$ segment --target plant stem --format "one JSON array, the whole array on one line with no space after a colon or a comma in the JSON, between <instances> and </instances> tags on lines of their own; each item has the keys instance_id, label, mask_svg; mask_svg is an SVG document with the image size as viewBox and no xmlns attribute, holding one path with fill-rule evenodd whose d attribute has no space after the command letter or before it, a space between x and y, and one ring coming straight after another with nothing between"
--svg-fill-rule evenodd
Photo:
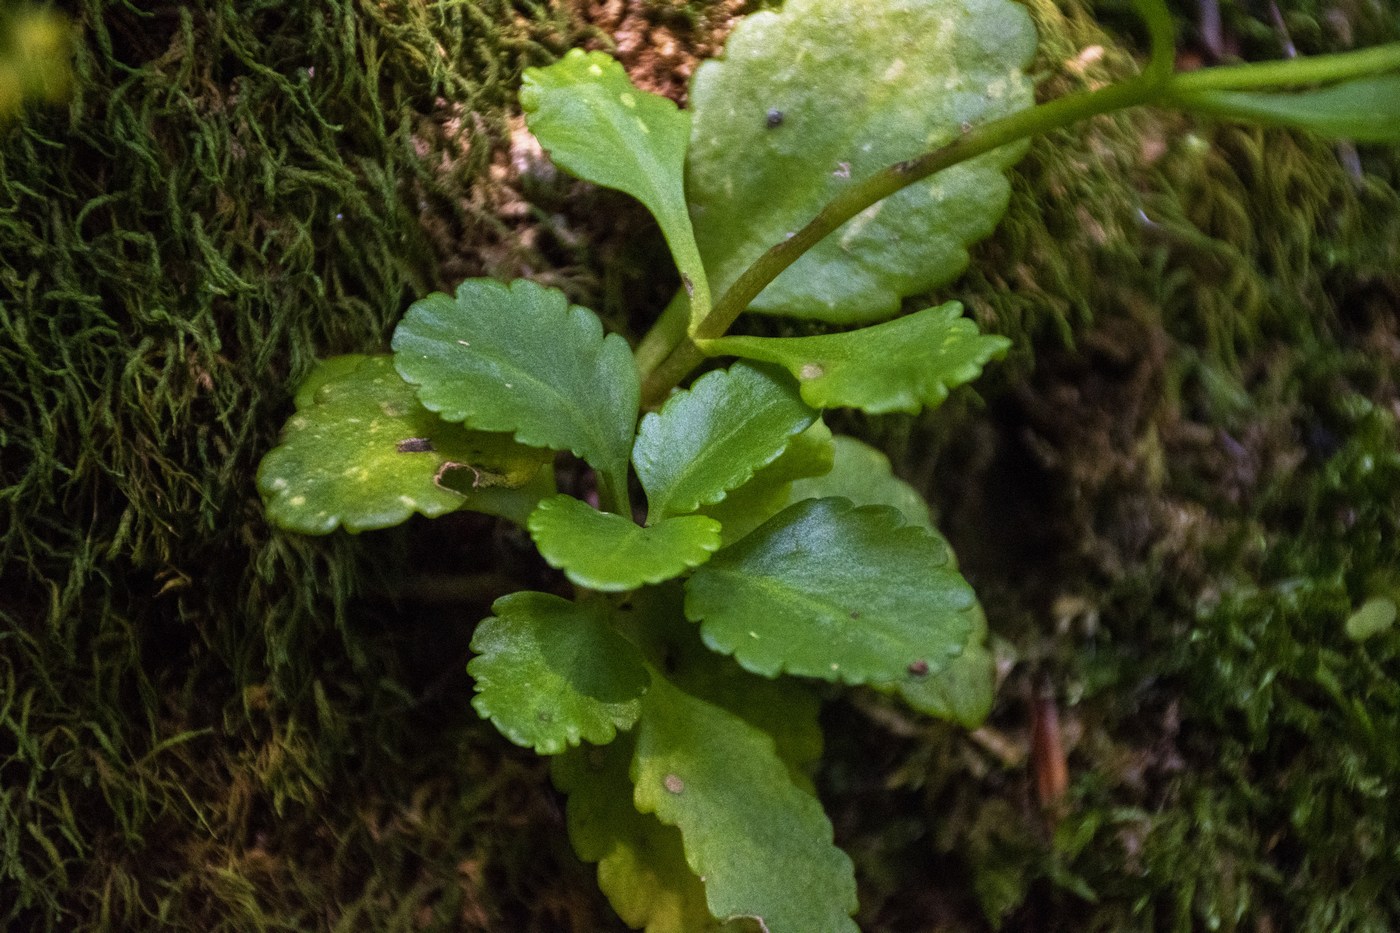
<instances>
[{"instance_id":1,"label":"plant stem","mask_svg":"<svg viewBox=\"0 0 1400 933\"><path fill-rule=\"evenodd\" d=\"M679 289L653 325L643 337L633 354L641 378L646 379L685 336L689 323L691 305L684 289Z\"/></svg>"},{"instance_id":2,"label":"plant stem","mask_svg":"<svg viewBox=\"0 0 1400 933\"><path fill-rule=\"evenodd\" d=\"M1215 67L1174 75L1167 88L1168 95L1206 91L1230 91L1271 89L1333 83L1354 78L1366 77L1400 69L1400 42L1356 51L1234 66Z\"/></svg>"},{"instance_id":3,"label":"plant stem","mask_svg":"<svg viewBox=\"0 0 1400 933\"><path fill-rule=\"evenodd\" d=\"M673 352L646 377L643 386L643 405L655 405L705 358L698 342L722 336L742 312L772 280L827 235L876 202L938 172L1005 145L1066 126L1092 116L1149 102L1159 95L1169 77L1151 69L1135 79L1100 90L1076 94L1018 112L973 129L943 147L886 168L852 186L830 201L806 226L762 255L739 277L696 328L692 337L682 339Z\"/></svg>"}]
</instances>

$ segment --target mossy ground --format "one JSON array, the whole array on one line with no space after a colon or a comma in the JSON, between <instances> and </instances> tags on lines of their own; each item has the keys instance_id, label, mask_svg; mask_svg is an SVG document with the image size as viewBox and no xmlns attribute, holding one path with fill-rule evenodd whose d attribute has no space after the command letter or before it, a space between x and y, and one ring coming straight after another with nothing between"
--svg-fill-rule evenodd
<instances>
[{"instance_id":1,"label":"mossy ground","mask_svg":"<svg viewBox=\"0 0 1400 933\"><path fill-rule=\"evenodd\" d=\"M674 285L644 272L664 260L654 230L621 199L536 171L512 117L519 70L616 30L624 59L652 85L678 94L690 56L711 49L737 5L724 3L207 3L150 8L88 0L69 7L80 29L76 97L67 112L34 111L0 138L0 871L0 925L9 929L600 930L619 928L569 848L544 769L474 717L464 668L471 625L508 574L535 574L519 541L468 515L373 536L309 541L271 533L251 480L314 356L378 347L412 298L470 273L542 276L627 330ZM1342 621L1372 591L1400 585L1400 158L1363 149L1359 183L1334 147L1294 137L1141 113L1097 121L1038 143L1018 171L1012 213L949 294L1018 344L1011 360L932 417L852 424L886 441L902 471L929 489L1000 634L1006 674L992 722L969 737L860 694L831 702L824 796L861 874L865 929L1378 930L1400 926L1400 824L1392 792L1400 767L1400 630L1353 643ZM1129 52L1076 6L1041 2L1042 75L1051 93L1131 68ZM1071 782L1061 804L1036 801L1030 721L1056 709ZM1304 53L1342 45L1337 18L1302 0L1283 12ZM1244 53L1270 55L1271 28L1227 2L1225 28ZM1400 24L1359 5L1346 20L1357 43L1396 38Z\"/></svg>"}]
</instances>

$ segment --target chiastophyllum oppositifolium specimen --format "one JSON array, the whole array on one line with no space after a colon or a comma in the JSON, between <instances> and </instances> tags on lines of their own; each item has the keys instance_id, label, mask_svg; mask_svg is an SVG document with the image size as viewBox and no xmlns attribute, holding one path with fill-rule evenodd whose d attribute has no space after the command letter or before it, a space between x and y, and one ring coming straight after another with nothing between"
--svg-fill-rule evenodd
<instances>
[{"instance_id":1,"label":"chiastophyllum oppositifolium specimen","mask_svg":"<svg viewBox=\"0 0 1400 933\"><path fill-rule=\"evenodd\" d=\"M257 478L272 522L299 533L358 532L463 509L490 513L526 528L544 559L575 585L574 598L524 591L498 599L473 638L474 707L512 741L550 756L574 844L627 924L659 933L742 928L788 933L855 930L853 865L837 846L808 774L822 750L813 680L889 691L923 713L975 725L991 707L992 673L983 615L917 492L894 476L880 451L827 430L822 409L912 413L934 406L1008 348L1005 338L982 334L954 302L899 316L903 299L949 283L967 264L966 246L991 232L1008 202L1006 172L1031 134L1124 106L1158 102L1238 117L1271 105L1275 123L1369 125L1305 94L1257 90L1268 83L1171 74L1170 24L1158 0L1144 1L1154 56L1145 74L1119 85L1032 108L1033 27L1025 10L1009 0L791 0L781 13L755 13L733 31L724 56L696 70L689 111L636 88L608 55L573 51L551 67L527 71L521 97L530 127L557 165L583 179L631 194L655 215L685 284L636 349L558 291L527 281L476 279L413 303L392 339L392 354L341 356L323 362L303 385L280 445L266 455ZM726 335L745 310L827 322L833 332L795 339ZM593 469L598 504L556 492L554 452L569 451ZM1346 62L1329 72L1333 81L1387 80ZM730 362L690 380L707 357Z\"/></svg>"}]
</instances>

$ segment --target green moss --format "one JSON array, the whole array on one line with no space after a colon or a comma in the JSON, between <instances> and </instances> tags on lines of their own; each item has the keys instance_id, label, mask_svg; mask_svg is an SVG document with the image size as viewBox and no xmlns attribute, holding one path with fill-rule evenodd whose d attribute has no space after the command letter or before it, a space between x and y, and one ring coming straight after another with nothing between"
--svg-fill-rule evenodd
<instances>
[{"instance_id":1,"label":"green moss","mask_svg":"<svg viewBox=\"0 0 1400 933\"><path fill-rule=\"evenodd\" d=\"M505 140L519 72L590 34L565 8L541 4L198 3L141 12L130 4L91 0L75 5L77 94L67 110L37 110L0 130L0 646L0 926L13 929L307 929L340 922L348 929L511 927L522 917L579 915L568 926L606 925L588 883L566 864L535 886L522 854L533 847L547 865L568 851L547 832L552 806L541 775L509 760L463 701L466 619L443 620L384 599L406 559L402 536L306 541L270 533L252 483L255 467L290 407L293 389L318 355L380 347L406 303L463 268L519 261L493 205L508 195L486 173ZM540 816L515 835L498 821Z\"/></svg>"}]
</instances>

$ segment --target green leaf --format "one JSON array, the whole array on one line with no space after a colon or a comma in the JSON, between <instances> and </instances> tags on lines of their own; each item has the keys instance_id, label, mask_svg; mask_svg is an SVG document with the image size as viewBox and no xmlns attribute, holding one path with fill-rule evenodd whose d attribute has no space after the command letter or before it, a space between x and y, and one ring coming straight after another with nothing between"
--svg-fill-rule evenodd
<instances>
[{"instance_id":1,"label":"green leaf","mask_svg":"<svg viewBox=\"0 0 1400 933\"><path fill-rule=\"evenodd\" d=\"M710 913L720 918L754 917L768 933L853 933L857 929L849 916L858 905L850 860L832 843L832 828L818 800L793 784L770 736L729 712L684 692L657 676L643 703L643 713L637 729L635 801L638 809L680 829L689 868L703 880Z\"/></svg>"},{"instance_id":2,"label":"green leaf","mask_svg":"<svg viewBox=\"0 0 1400 933\"><path fill-rule=\"evenodd\" d=\"M522 443L575 453L596 468L609 505L626 503L627 464L632 444L639 401L638 375L625 339L604 333L594 312L569 304L562 292L520 279L507 286L492 279L471 279L460 284L455 299L438 292L414 303L396 330L392 344L399 373L417 388L422 404L446 420L484 430L513 432Z\"/></svg>"},{"instance_id":3,"label":"green leaf","mask_svg":"<svg viewBox=\"0 0 1400 933\"><path fill-rule=\"evenodd\" d=\"M662 96L642 91L634 86L621 65L607 54L574 49L550 67L526 69L520 97L528 125L556 164L577 177L627 193L641 202L654 214L691 292L692 314L702 316L710 310L710 299L704 268L696 245L684 189L685 159L690 137L690 115Z\"/></svg>"},{"instance_id":4,"label":"green leaf","mask_svg":"<svg viewBox=\"0 0 1400 933\"><path fill-rule=\"evenodd\" d=\"M650 664L666 671L668 680L686 692L726 710L771 736L778 754L787 765L792 779L800 787L812 791L811 774L822 753L823 737L818 718L820 703L815 694L796 678L771 679L751 674L728 657L710 651L700 639L698 630L684 615L684 587L677 581L639 591L615 616L620 629L645 650Z\"/></svg>"},{"instance_id":5,"label":"green leaf","mask_svg":"<svg viewBox=\"0 0 1400 933\"><path fill-rule=\"evenodd\" d=\"M624 735L604 748L579 748L551 760L551 773L556 787L567 795L567 827L576 852L583 861L598 863L598 883L621 919L631 927L654 933L706 933L732 928L713 919L706 904L704 886L686 864L680 831L638 811L633 802L633 785L628 773L636 745L632 735Z\"/></svg>"},{"instance_id":6,"label":"green leaf","mask_svg":"<svg viewBox=\"0 0 1400 933\"><path fill-rule=\"evenodd\" d=\"M1004 337L980 334L974 322L961 316L961 304L951 302L885 323L845 333L803 337L773 338L734 336L703 342L702 347L708 354L731 354L783 365L800 383L802 399L815 408L854 407L875 415L903 411L912 414L941 404L952 388L977 378L986 362L1005 353L1011 342Z\"/></svg>"},{"instance_id":7,"label":"green leaf","mask_svg":"<svg viewBox=\"0 0 1400 933\"><path fill-rule=\"evenodd\" d=\"M893 474L889 459L882 451L852 437L837 435L832 438L832 467L822 475L796 480L791 487L790 502L795 503L806 499L836 497L846 498L857 506L874 505L890 506L898 510L906 523L920 527L938 536L930 515L928 504L913 487Z\"/></svg>"},{"instance_id":8,"label":"green leaf","mask_svg":"<svg viewBox=\"0 0 1400 933\"><path fill-rule=\"evenodd\" d=\"M564 494L542 501L528 521L528 527L542 556L552 566L563 571L572 582L598 591L619 592L667 580L704 563L720 546L720 525L715 520L700 516L675 517L644 527L620 515L598 511L583 502Z\"/></svg>"},{"instance_id":9,"label":"green leaf","mask_svg":"<svg viewBox=\"0 0 1400 933\"><path fill-rule=\"evenodd\" d=\"M505 491L529 483L538 489L542 464L552 457L549 452L520 445L508 435L476 432L443 421L420 405L412 389L397 375L388 356L364 357L351 367L344 358L328 361L312 373L314 391L297 393L304 406L285 423L282 442L264 457L256 477L270 520L283 528L306 534L326 534L341 526L352 532L398 525L415 512L432 517L465 508L518 518ZM474 482L454 488L447 486L446 475L455 471L471 474Z\"/></svg>"},{"instance_id":10,"label":"green leaf","mask_svg":"<svg viewBox=\"0 0 1400 933\"><path fill-rule=\"evenodd\" d=\"M319 362L298 387L294 400L295 408L300 409L309 407L316 403L318 391L325 385L341 380L355 371L359 366L373 357L367 354L344 354L327 358Z\"/></svg>"},{"instance_id":11,"label":"green leaf","mask_svg":"<svg viewBox=\"0 0 1400 933\"><path fill-rule=\"evenodd\" d=\"M832 468L834 453L832 434L819 417L807 430L794 436L785 450L774 462L756 472L751 479L727 494L719 503L704 507L698 512L720 522L723 545L727 546L742 538L794 501L791 491L795 480L824 474Z\"/></svg>"},{"instance_id":12,"label":"green leaf","mask_svg":"<svg viewBox=\"0 0 1400 933\"><path fill-rule=\"evenodd\" d=\"M656 933L694 933L717 930L735 933L760 929L753 922L735 921L723 924L713 920L706 905L704 886L686 864L679 830L635 809L629 769L635 747L633 734L623 734L605 748L578 748L552 759L551 770L557 787L569 795L567 811L569 832L580 858L598 864L599 883L621 917L630 925ZM811 792L810 773L822 750L818 699L796 679L770 680L746 673L731 660L707 650L682 612L683 589L677 584L643 588L615 614L622 631L648 647L683 691L729 711L769 735L794 784Z\"/></svg>"},{"instance_id":13,"label":"green leaf","mask_svg":"<svg viewBox=\"0 0 1400 933\"><path fill-rule=\"evenodd\" d=\"M650 681L639 651L610 626L606 612L596 604L577 604L546 593L520 592L498 599L492 608L494 615L480 623L470 645L478 655L466 667L476 682L475 710L493 723L511 741L545 755L556 754L581 741L602 744L612 741L619 729L629 729L639 716L641 699Z\"/></svg>"},{"instance_id":14,"label":"green leaf","mask_svg":"<svg viewBox=\"0 0 1400 933\"><path fill-rule=\"evenodd\" d=\"M968 644L962 653L941 670L913 676L896 684L896 691L911 707L927 715L951 721L968 728L974 728L982 724L990 712L994 701L995 675L995 659L986 644L987 624L980 605L974 604L965 614L971 626Z\"/></svg>"},{"instance_id":15,"label":"green leaf","mask_svg":"<svg viewBox=\"0 0 1400 933\"><path fill-rule=\"evenodd\" d=\"M1355 79L1319 89L1296 92L1208 91L1175 93L1171 102L1185 109L1209 116L1300 129L1331 138L1370 142L1400 142L1400 73Z\"/></svg>"},{"instance_id":16,"label":"green leaf","mask_svg":"<svg viewBox=\"0 0 1400 933\"><path fill-rule=\"evenodd\" d=\"M1397 616L1397 606L1395 600L1382 596L1376 596L1368 599L1345 620L1345 630L1348 637L1355 641L1362 641L1382 633L1395 623Z\"/></svg>"},{"instance_id":17,"label":"green leaf","mask_svg":"<svg viewBox=\"0 0 1400 933\"><path fill-rule=\"evenodd\" d=\"M925 530L904 524L896 510L880 506L856 508L845 499L815 499L789 507L736 544L719 553L687 582L686 615L702 625L702 636L712 649L733 655L747 670L769 677L784 672L856 684L894 685L941 669L965 648L970 626L964 611L974 602L970 588L949 563L948 548Z\"/></svg>"},{"instance_id":18,"label":"green leaf","mask_svg":"<svg viewBox=\"0 0 1400 933\"><path fill-rule=\"evenodd\" d=\"M994 698L994 658L986 646L987 624L981 607L975 602L962 612L969 624L969 640L963 652L942 669L905 678L892 686L908 704L921 712L971 727L979 725L990 711ZM932 523L928 505L912 486L893 475L888 458L879 450L853 438L838 435L834 439L834 461L831 470L823 476L795 481L789 490L792 501L835 496L847 498L858 505L888 505L898 510L906 523L922 528L947 548L947 543ZM949 548L949 569L956 569L956 562Z\"/></svg>"},{"instance_id":19,"label":"green leaf","mask_svg":"<svg viewBox=\"0 0 1400 933\"><path fill-rule=\"evenodd\" d=\"M759 255L807 223L835 194L881 169L952 141L965 123L981 123L1031 105L1033 88L1020 71L1035 54L1035 32L1025 8L1008 0L788 0L781 13L757 12L732 31L723 59L700 64L691 89L693 124L687 181L697 239L714 294L722 294ZM967 264L966 246L991 233L1005 209L1010 191L1003 172L1025 149L1013 144L936 175L872 206L805 255L764 290L751 310L845 323L867 322L894 316L903 297L927 291L954 278Z\"/></svg>"},{"instance_id":20,"label":"green leaf","mask_svg":"<svg viewBox=\"0 0 1400 933\"><path fill-rule=\"evenodd\" d=\"M795 386L785 378L739 362L729 369L711 372L698 379L689 390L675 393L658 412L643 417L633 453L634 465L649 502L648 522L689 512L722 499L725 493L747 481L756 470L776 460L793 436L806 429L817 416L798 396Z\"/></svg>"}]
</instances>

